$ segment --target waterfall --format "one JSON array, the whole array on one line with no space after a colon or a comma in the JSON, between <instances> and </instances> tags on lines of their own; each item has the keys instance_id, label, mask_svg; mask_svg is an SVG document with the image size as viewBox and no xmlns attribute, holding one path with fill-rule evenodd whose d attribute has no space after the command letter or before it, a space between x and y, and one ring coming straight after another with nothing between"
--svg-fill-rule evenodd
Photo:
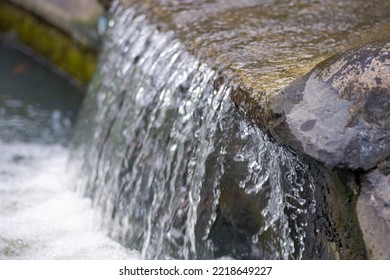
<instances>
[{"instance_id":1,"label":"waterfall","mask_svg":"<svg viewBox=\"0 0 390 280\"><path fill-rule=\"evenodd\" d=\"M218 71L209 67L185 49L172 33L162 31L133 9L116 4L112 8L107 31L99 60L98 69L89 88L80 116L72 148L71 170L77 181L77 191L91 198L94 206L100 210L103 227L112 238L127 247L137 250L146 259L206 259L210 258L267 259L300 259L305 256L308 236L319 231L312 222L318 207L315 196L316 181L310 173L308 162L287 149L274 143L267 134L246 120L243 114L233 104L229 96L238 88ZM325 245L318 241L316 252L324 251L320 247Z\"/></svg>"}]
</instances>

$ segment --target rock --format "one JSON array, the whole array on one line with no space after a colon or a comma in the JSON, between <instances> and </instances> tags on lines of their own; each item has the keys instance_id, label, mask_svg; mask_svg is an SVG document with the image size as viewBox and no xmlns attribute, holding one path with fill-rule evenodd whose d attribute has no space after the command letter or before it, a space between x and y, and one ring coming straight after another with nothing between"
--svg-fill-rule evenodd
<instances>
[{"instance_id":1,"label":"rock","mask_svg":"<svg viewBox=\"0 0 390 280\"><path fill-rule=\"evenodd\" d=\"M273 133L276 138L301 152L309 155L320 162L331 168L352 170L358 179L356 191L360 192L356 206L356 210L368 257L372 259L390 259L390 113L390 38L346 51L330 58L319 64L310 72L287 87L271 106Z\"/></svg>"},{"instance_id":2,"label":"rock","mask_svg":"<svg viewBox=\"0 0 390 280\"><path fill-rule=\"evenodd\" d=\"M369 258L374 259L390 259L390 178L390 174L384 175L380 168L370 172L362 177L361 182L361 193L357 202L357 213L361 229L368 253Z\"/></svg>"},{"instance_id":3,"label":"rock","mask_svg":"<svg viewBox=\"0 0 390 280\"><path fill-rule=\"evenodd\" d=\"M294 148L307 154L331 168L338 168L370 170L390 154L390 39L377 41L358 48L354 48L332 57L319 64L310 72L296 81L284 90L271 107L274 118L275 132L276 137L287 143Z\"/></svg>"},{"instance_id":4,"label":"rock","mask_svg":"<svg viewBox=\"0 0 390 280\"><path fill-rule=\"evenodd\" d=\"M99 39L96 30L96 22L98 18L103 12L103 8L97 0L28 0L10 0L8 1L38 16L51 25L61 30L75 40L95 50L99 43Z\"/></svg>"}]
</instances>

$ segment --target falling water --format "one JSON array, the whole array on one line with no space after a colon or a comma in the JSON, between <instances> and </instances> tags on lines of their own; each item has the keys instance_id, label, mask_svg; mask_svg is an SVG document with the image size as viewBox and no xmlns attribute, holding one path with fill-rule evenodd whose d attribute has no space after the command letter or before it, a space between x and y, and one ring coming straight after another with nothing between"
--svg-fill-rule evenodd
<instances>
[{"instance_id":1,"label":"falling water","mask_svg":"<svg viewBox=\"0 0 390 280\"><path fill-rule=\"evenodd\" d=\"M102 214L103 227L111 237L124 245L140 252L144 258L170 259L217 258L244 258L299 259L304 256L309 221L316 211L315 186L307 164L299 157L285 148L277 145L261 130L247 121L231 102L230 95L237 87L186 51L170 32L163 32L132 9L115 4L112 10L97 72L91 84L80 116L73 148L71 167L77 179L77 191L91 198L95 207L99 208Z\"/></svg>"},{"instance_id":2,"label":"falling water","mask_svg":"<svg viewBox=\"0 0 390 280\"><path fill-rule=\"evenodd\" d=\"M67 145L71 137L75 115L81 100L80 91L28 56L0 41L0 190L0 259L129 259L138 257L136 253L123 247L109 239L100 229L96 223L95 215L89 199L79 197L68 188L74 183L67 177L66 168L68 153Z\"/></svg>"}]
</instances>

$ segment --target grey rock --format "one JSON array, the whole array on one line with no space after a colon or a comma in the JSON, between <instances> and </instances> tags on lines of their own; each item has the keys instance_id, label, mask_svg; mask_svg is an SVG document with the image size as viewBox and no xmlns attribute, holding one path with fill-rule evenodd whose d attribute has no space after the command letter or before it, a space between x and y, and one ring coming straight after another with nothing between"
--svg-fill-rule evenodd
<instances>
[{"instance_id":1,"label":"grey rock","mask_svg":"<svg viewBox=\"0 0 390 280\"><path fill-rule=\"evenodd\" d=\"M370 170L390 154L390 39L370 43L360 48L354 48L330 58L319 64L310 72L296 81L284 90L271 107L274 117L273 121L276 137L304 153L309 155L331 168L338 168Z\"/></svg>"},{"instance_id":2,"label":"grey rock","mask_svg":"<svg viewBox=\"0 0 390 280\"><path fill-rule=\"evenodd\" d=\"M357 202L357 213L359 222L368 254L369 258L374 259L390 259L390 179L390 175L385 175L378 169L376 169L363 176L361 180L361 193Z\"/></svg>"}]
</instances>

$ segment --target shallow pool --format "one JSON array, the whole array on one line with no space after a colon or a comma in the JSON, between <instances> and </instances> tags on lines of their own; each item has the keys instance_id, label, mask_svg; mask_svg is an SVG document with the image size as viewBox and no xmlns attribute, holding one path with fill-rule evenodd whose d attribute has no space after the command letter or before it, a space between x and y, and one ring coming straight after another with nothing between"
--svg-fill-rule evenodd
<instances>
[{"instance_id":1,"label":"shallow pool","mask_svg":"<svg viewBox=\"0 0 390 280\"><path fill-rule=\"evenodd\" d=\"M108 238L100 229L98 219L91 207L89 200L82 198L72 190L72 183L67 176L66 165L68 154L67 144L71 138L73 125L82 99L82 91L16 48L0 42L0 214L0 259L122 259L137 258L137 255Z\"/></svg>"}]
</instances>

